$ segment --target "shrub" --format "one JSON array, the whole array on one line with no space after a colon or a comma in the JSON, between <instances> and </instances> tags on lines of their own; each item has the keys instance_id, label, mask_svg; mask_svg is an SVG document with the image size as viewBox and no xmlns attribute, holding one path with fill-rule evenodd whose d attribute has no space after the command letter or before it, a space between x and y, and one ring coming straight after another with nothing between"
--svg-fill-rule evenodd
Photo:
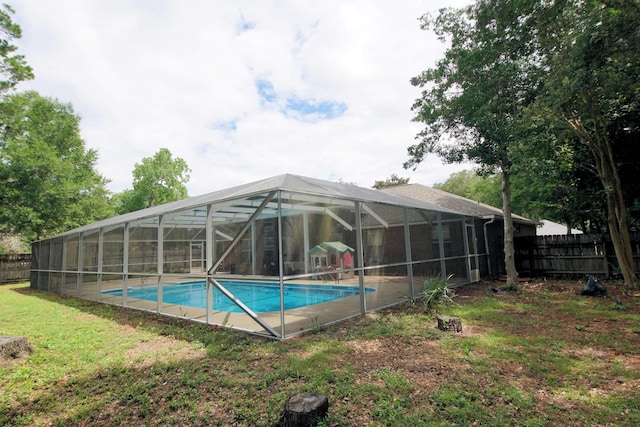
<instances>
[{"instance_id":1,"label":"shrub","mask_svg":"<svg viewBox=\"0 0 640 427\"><path fill-rule=\"evenodd\" d=\"M439 308L443 306L448 307L456 303L452 300L455 296L455 292L448 286L448 282L453 275L450 275L445 278L438 276L427 278L424 283L425 303L425 311L428 313L433 312L437 313Z\"/></svg>"}]
</instances>

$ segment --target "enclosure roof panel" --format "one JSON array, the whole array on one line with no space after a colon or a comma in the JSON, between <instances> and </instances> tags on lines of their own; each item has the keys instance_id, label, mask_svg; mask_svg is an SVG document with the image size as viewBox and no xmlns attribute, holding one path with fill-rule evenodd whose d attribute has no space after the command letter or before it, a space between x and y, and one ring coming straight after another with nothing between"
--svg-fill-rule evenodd
<instances>
[{"instance_id":1,"label":"enclosure roof panel","mask_svg":"<svg viewBox=\"0 0 640 427\"><path fill-rule=\"evenodd\" d=\"M424 201L382 191L306 177L288 174L284 174L262 180L177 201L109 218L74 229L58 235L61 236L124 224L130 222L148 219L152 221L160 215L165 215L216 203L249 197L279 190L295 192L346 200L351 200L366 203L377 203L458 214L456 211Z\"/></svg>"},{"instance_id":2,"label":"enclosure roof panel","mask_svg":"<svg viewBox=\"0 0 640 427\"><path fill-rule=\"evenodd\" d=\"M414 198L439 207L439 210L447 209L464 215L476 217L494 216L503 217L503 212L501 209L465 198L461 196L419 184L408 184L382 189L383 192ZM512 217L514 221L523 224L537 225L537 222L521 216L513 214Z\"/></svg>"}]
</instances>

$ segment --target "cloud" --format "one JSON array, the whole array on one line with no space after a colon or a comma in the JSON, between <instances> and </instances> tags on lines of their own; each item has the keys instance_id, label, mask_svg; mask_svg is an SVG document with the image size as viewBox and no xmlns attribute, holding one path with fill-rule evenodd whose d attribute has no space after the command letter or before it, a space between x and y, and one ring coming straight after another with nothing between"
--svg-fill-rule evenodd
<instances>
[{"instance_id":1,"label":"cloud","mask_svg":"<svg viewBox=\"0 0 640 427\"><path fill-rule=\"evenodd\" d=\"M341 116L347 111L347 107L345 103L337 101L321 101L310 99L305 99L294 97L286 99L285 107L283 111L287 116L313 122L320 120L325 120L334 119Z\"/></svg>"},{"instance_id":2,"label":"cloud","mask_svg":"<svg viewBox=\"0 0 640 427\"><path fill-rule=\"evenodd\" d=\"M15 18L24 31L18 47L36 73L36 80L20 86L72 104L82 118L81 130L88 147L99 150L98 170L111 181L110 188L115 192L131 186L133 164L165 147L186 160L192 170L189 193L195 195L284 173L351 182L368 187L394 173L428 185L443 180L466 165L443 165L436 157L427 159L415 172L402 170L407 148L422 127L412 121L411 106L420 93L408 80L433 64L443 51L433 35L419 29L419 16L451 3L445 0L432 1L410 0L401 2L371 1L215 1L195 0L185 3L168 0L136 1L61 0L54 2L20 0Z\"/></svg>"},{"instance_id":3,"label":"cloud","mask_svg":"<svg viewBox=\"0 0 640 427\"><path fill-rule=\"evenodd\" d=\"M257 79L255 85L263 107L268 108L276 108L287 117L305 121L314 122L321 120L327 120L339 117L347 111L347 107L345 103L338 101L320 100L304 98L297 94L286 95L276 93L273 85L270 81L263 79Z\"/></svg>"}]
</instances>

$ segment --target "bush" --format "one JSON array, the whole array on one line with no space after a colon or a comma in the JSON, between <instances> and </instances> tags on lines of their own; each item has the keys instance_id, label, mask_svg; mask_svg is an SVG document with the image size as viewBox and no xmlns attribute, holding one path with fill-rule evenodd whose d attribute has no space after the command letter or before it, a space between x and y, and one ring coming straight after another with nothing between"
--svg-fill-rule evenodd
<instances>
[{"instance_id":1,"label":"bush","mask_svg":"<svg viewBox=\"0 0 640 427\"><path fill-rule=\"evenodd\" d=\"M444 306L448 307L455 303L453 300L455 293L452 289L448 287L448 281L454 275L450 275L445 278L438 276L427 278L424 283L425 303L425 311L428 313L433 312L437 313L439 308Z\"/></svg>"}]
</instances>

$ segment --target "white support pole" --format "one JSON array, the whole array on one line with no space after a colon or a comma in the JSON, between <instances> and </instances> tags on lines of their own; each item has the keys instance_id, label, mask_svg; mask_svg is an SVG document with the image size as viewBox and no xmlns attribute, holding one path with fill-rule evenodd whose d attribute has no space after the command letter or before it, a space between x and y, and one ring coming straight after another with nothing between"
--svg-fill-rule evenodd
<instances>
[{"instance_id":1,"label":"white support pole","mask_svg":"<svg viewBox=\"0 0 640 427\"><path fill-rule=\"evenodd\" d=\"M442 226L441 212L436 212L437 230L440 254L441 277L446 279L447 275L446 264L445 258L444 237Z\"/></svg>"},{"instance_id":2,"label":"white support pole","mask_svg":"<svg viewBox=\"0 0 640 427\"><path fill-rule=\"evenodd\" d=\"M66 294L66 290L67 264L68 236L64 236L62 243L63 247L62 248L62 260L61 264L62 274L61 294Z\"/></svg>"},{"instance_id":3,"label":"white support pole","mask_svg":"<svg viewBox=\"0 0 640 427\"><path fill-rule=\"evenodd\" d=\"M356 258L358 266L359 285L360 293L360 309L362 314L366 313L367 308L364 281L364 253L362 233L361 214L361 206L360 202L355 202L355 214L356 236Z\"/></svg>"},{"instance_id":4,"label":"white support pole","mask_svg":"<svg viewBox=\"0 0 640 427\"><path fill-rule=\"evenodd\" d=\"M205 247L206 259L206 271L208 271L209 266L212 265L215 254L215 233L212 220L213 210L212 206L210 203L206 208L207 214L205 225L206 229L206 243ZM213 289L211 284L208 279L206 282L206 323L210 324L212 320L213 300ZM207 274L207 276L214 273L212 272Z\"/></svg>"},{"instance_id":5,"label":"white support pole","mask_svg":"<svg viewBox=\"0 0 640 427\"><path fill-rule=\"evenodd\" d=\"M162 310L163 292L163 273L164 253L163 248L164 244L164 233L163 229L164 221L164 216L159 214L159 218L157 232L157 306L156 311L160 314Z\"/></svg>"},{"instance_id":6,"label":"white support pole","mask_svg":"<svg viewBox=\"0 0 640 427\"><path fill-rule=\"evenodd\" d=\"M96 300L99 301L101 300L102 283L103 256L104 252L103 243L104 245L104 228L100 228L98 235L98 251L97 258L98 256L97 265L97 281Z\"/></svg>"},{"instance_id":7,"label":"white support pole","mask_svg":"<svg viewBox=\"0 0 640 427\"><path fill-rule=\"evenodd\" d=\"M413 274L412 256L411 251L410 230L408 216L408 209L403 207L404 233L405 244L406 260L406 265L407 273L409 284L409 294L414 298L416 297Z\"/></svg>"},{"instance_id":8,"label":"white support pole","mask_svg":"<svg viewBox=\"0 0 640 427\"><path fill-rule=\"evenodd\" d=\"M310 263L309 252L310 248L309 239L309 227L308 214L306 211L302 213L303 217L303 228L304 250L304 271L307 275L310 271Z\"/></svg>"},{"instance_id":9,"label":"white support pole","mask_svg":"<svg viewBox=\"0 0 640 427\"><path fill-rule=\"evenodd\" d=\"M125 307L127 306L128 276L129 266L129 247L130 227L130 223L128 222L124 224L123 241L123 283L122 302L122 306Z\"/></svg>"},{"instance_id":10,"label":"white support pole","mask_svg":"<svg viewBox=\"0 0 640 427\"><path fill-rule=\"evenodd\" d=\"M80 298L82 283L83 285L84 254L84 236L81 232L78 237L78 253L77 284L76 297Z\"/></svg>"},{"instance_id":11,"label":"white support pole","mask_svg":"<svg viewBox=\"0 0 640 427\"><path fill-rule=\"evenodd\" d=\"M282 245L283 241L282 236L283 231L282 228L282 192L278 190L278 216L277 220L278 228L278 265L279 275L280 297L280 309L281 331L280 336L285 338L285 319L284 282L283 277L284 273L283 254L283 249Z\"/></svg>"},{"instance_id":12,"label":"white support pole","mask_svg":"<svg viewBox=\"0 0 640 427\"><path fill-rule=\"evenodd\" d=\"M469 241L468 226L467 228L466 218L463 217L462 222L463 245L465 253L465 259L467 280L471 283L471 255Z\"/></svg>"}]
</instances>

